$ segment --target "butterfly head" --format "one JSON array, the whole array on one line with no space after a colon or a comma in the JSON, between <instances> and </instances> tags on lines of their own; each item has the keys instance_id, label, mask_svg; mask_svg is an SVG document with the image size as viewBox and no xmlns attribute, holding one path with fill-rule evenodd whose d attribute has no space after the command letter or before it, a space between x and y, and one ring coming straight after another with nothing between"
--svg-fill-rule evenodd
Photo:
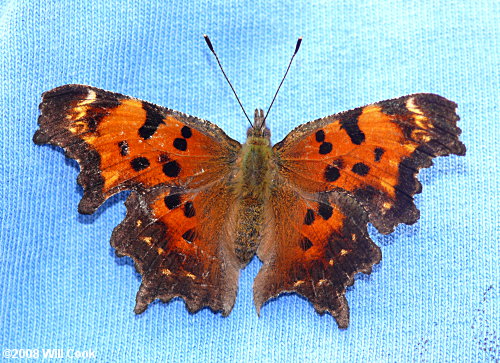
<instances>
[{"instance_id":1,"label":"butterfly head","mask_svg":"<svg viewBox=\"0 0 500 363\"><path fill-rule=\"evenodd\" d=\"M254 113L254 122L252 126L248 129L247 133L247 137L263 137L267 139L270 139L270 129L266 126L264 113L262 109L256 109Z\"/></svg>"}]
</instances>

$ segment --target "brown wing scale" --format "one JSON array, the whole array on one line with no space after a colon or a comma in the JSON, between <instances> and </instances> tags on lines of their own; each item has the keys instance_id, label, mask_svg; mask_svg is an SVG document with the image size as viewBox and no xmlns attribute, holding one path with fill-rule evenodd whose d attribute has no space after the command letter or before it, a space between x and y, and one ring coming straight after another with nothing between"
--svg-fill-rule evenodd
<instances>
[{"instance_id":1,"label":"brown wing scale","mask_svg":"<svg viewBox=\"0 0 500 363\"><path fill-rule=\"evenodd\" d=\"M126 96L83 85L66 85L44 93L40 106L39 129L33 138L36 144L53 144L64 148L68 156L77 160L82 168L78 180L85 192L78 209L83 213L92 213L111 195L124 190L133 190L127 201L127 217L115 230L111 242L119 254L132 257L143 280L137 299L136 312L142 312L153 299L158 298L167 301L176 296L182 297L191 311L196 311L205 306L228 315L234 303L239 268L229 247L231 231L224 231L226 211L232 203L232 195L220 187L229 174L241 144L227 137L218 127L206 121ZM214 197L219 201L216 205L207 205ZM203 215L219 216L208 221Z\"/></svg>"}]
</instances>

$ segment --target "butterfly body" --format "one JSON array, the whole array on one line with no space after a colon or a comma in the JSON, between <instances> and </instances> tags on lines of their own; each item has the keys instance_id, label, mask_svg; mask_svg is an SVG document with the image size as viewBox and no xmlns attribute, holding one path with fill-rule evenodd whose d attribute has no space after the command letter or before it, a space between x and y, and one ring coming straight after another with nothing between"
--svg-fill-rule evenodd
<instances>
[{"instance_id":1,"label":"butterfly body","mask_svg":"<svg viewBox=\"0 0 500 363\"><path fill-rule=\"evenodd\" d=\"M79 207L81 213L92 213L110 196L125 190L132 191L126 202L127 216L113 231L111 244L120 256L131 256L143 279L136 299L135 313L142 313L155 298L166 302L180 296L192 313L206 306L227 316L235 303L240 269L256 254L263 263L254 283L254 302L258 312L266 301L285 292L297 293L307 298L318 312L332 314L341 328L347 328L349 321L349 310L345 295L346 287L353 284L355 273L370 273L373 265L381 260L381 251L368 236L367 223L371 223L382 233L390 233L399 223L414 224L420 216L412 198L422 190L416 176L420 168L432 166L432 158L451 154L465 155L465 147L459 140L460 130L457 126L456 104L438 95L421 93L379 102L316 120L299 126L273 147L270 143L270 132L261 111L256 112L255 120L243 145L227 136L219 127L207 121L127 96L84 85L65 85L44 93L40 106L39 129L34 136L34 143L56 145L64 148L67 156L76 159L82 167L78 180L84 191Z\"/></svg>"},{"instance_id":2,"label":"butterfly body","mask_svg":"<svg viewBox=\"0 0 500 363\"><path fill-rule=\"evenodd\" d=\"M276 170L273 158L273 152L270 142L270 131L265 125L262 118L262 110L256 110L254 126L248 130L246 143L242 146L236 172L235 191L239 206L237 213L236 226L235 252L242 265L247 264L254 255L262 239L265 223L265 206L269 199L270 191Z\"/></svg>"}]
</instances>

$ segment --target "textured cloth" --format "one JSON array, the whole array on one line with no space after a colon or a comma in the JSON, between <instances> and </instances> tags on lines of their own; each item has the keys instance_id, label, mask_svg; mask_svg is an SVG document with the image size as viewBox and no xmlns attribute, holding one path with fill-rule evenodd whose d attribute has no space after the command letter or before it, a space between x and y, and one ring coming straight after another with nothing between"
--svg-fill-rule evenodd
<instances>
[{"instance_id":1,"label":"textured cloth","mask_svg":"<svg viewBox=\"0 0 500 363\"><path fill-rule=\"evenodd\" d=\"M101 1L3 1L0 5L0 108L2 117L0 179L1 206L0 299L0 347L4 349L37 349L92 350L100 361L381 361L487 361L500 359L499 144L500 4L496 1L329 1L309 3L292 1ZM117 259L108 242L113 228L125 217L124 194L113 197L91 217L77 214L77 205L83 193L75 181L79 167L58 148L34 146L31 139L36 127L41 92L66 83L83 83L144 99L215 122L233 138L244 142L247 124L201 34L209 34L227 72L249 113L255 108L268 106L300 35L305 39L268 119L276 143L300 123L376 101L417 92L434 92L457 102L467 156L436 159L434 166L419 173L424 192L415 198L422 217L414 226L400 226L389 236L380 235L370 226L370 235L382 249L383 259L370 276L361 275L347 293L351 312L350 328L340 332L332 316L315 314L311 304L296 295L283 296L264 306L259 319L252 303L252 281L262 264L255 258L241 273L238 297L233 311L227 319L206 309L192 316L178 299L168 304L154 303L139 317L132 312L140 279L129 259Z\"/></svg>"}]
</instances>

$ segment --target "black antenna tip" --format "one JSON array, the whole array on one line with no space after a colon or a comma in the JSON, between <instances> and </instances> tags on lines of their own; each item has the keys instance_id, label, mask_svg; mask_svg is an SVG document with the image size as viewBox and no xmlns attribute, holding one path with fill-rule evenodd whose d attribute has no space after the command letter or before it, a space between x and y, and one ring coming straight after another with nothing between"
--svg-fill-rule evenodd
<instances>
[{"instance_id":1,"label":"black antenna tip","mask_svg":"<svg viewBox=\"0 0 500 363\"><path fill-rule=\"evenodd\" d=\"M207 45L211 51L213 53L214 53L214 49L210 40L208 36L209 35L204 34L203 36L207 44Z\"/></svg>"},{"instance_id":2,"label":"black antenna tip","mask_svg":"<svg viewBox=\"0 0 500 363\"><path fill-rule=\"evenodd\" d=\"M266 120L269 113L273 105L279 91L286 77L291 66L293 60L300 47L302 41L302 37L299 37L296 44L295 50L291 58L285 73L280 83L268 109L265 116L264 117L264 121Z\"/></svg>"},{"instance_id":3,"label":"black antenna tip","mask_svg":"<svg viewBox=\"0 0 500 363\"><path fill-rule=\"evenodd\" d=\"M298 38L295 49L294 54L295 55L298 51L300 47L302 40L302 36Z\"/></svg>"},{"instance_id":4,"label":"black antenna tip","mask_svg":"<svg viewBox=\"0 0 500 363\"><path fill-rule=\"evenodd\" d=\"M219 66L220 69L229 85L235 96L245 116L252 127L253 127L252 123L241 103L241 102L226 74L222 66L210 40L208 36L209 35L203 34L203 36L205 40L207 45L215 57Z\"/></svg>"}]
</instances>

